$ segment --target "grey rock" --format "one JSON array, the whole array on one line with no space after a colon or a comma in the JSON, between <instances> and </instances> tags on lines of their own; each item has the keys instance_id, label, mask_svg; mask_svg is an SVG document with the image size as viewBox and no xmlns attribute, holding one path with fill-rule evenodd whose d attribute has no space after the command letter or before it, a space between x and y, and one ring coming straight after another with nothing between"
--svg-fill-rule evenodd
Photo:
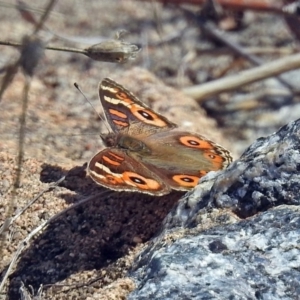
<instances>
[{"instance_id":1,"label":"grey rock","mask_svg":"<svg viewBox=\"0 0 300 300\"><path fill-rule=\"evenodd\" d=\"M130 275L136 280L137 289L129 295L128 300L139 299L300 299L300 209L299 205L300 197L300 153L300 119L283 127L271 136L257 140L242 156L224 171L211 173L200 181L199 186L185 198L177 206L168 216L161 232L139 256Z\"/></svg>"}]
</instances>

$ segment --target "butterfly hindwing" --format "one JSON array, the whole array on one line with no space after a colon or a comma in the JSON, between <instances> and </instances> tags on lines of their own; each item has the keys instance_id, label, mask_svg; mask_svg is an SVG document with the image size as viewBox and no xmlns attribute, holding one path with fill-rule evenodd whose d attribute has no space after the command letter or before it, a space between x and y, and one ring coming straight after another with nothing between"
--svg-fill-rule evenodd
<instances>
[{"instance_id":1,"label":"butterfly hindwing","mask_svg":"<svg viewBox=\"0 0 300 300\"><path fill-rule=\"evenodd\" d=\"M137 191L157 195L167 194L170 190L168 186L163 182L159 176L152 172L145 166L141 163L127 155L124 151L112 148L106 148L95 155L89 163L88 168L90 176L96 183L115 190Z\"/></svg>"},{"instance_id":2,"label":"butterfly hindwing","mask_svg":"<svg viewBox=\"0 0 300 300\"><path fill-rule=\"evenodd\" d=\"M174 131L162 132L146 137L143 142L150 150L151 155L145 155L140 158L142 162L151 170L162 178L172 189L181 190L187 190L196 186L200 178L207 174L210 171L215 171L226 168L232 160L229 152L222 147L202 136L194 133ZM155 144L155 147L150 146Z\"/></svg>"}]
</instances>

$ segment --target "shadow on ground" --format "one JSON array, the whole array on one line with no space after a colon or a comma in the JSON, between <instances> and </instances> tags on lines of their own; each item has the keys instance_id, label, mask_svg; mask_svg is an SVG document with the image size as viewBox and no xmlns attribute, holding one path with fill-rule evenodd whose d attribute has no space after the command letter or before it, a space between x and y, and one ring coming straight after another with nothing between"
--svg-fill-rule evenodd
<instances>
[{"instance_id":1,"label":"shadow on ground","mask_svg":"<svg viewBox=\"0 0 300 300\"><path fill-rule=\"evenodd\" d=\"M61 193L61 198L70 203L74 203L88 196L99 194L97 198L68 211L53 222L33 241L28 249L22 253L14 273L10 276L9 299L20 299L19 289L22 281L27 288L30 284L36 292L41 285L45 287L57 283L77 273L89 270L100 270L105 268L107 272L115 268L110 268L118 259L127 255L129 251L139 244L147 241L152 238L159 229L163 220L182 194L178 192L161 197L155 197L138 193L119 192L103 193L108 190L95 185L90 178L85 177L84 167L78 167L67 171L55 166L43 165L40 179L45 182L54 182L66 174L66 179L63 183L64 187L72 192ZM115 274L115 279L122 274ZM126 273L126 267L122 275Z\"/></svg>"}]
</instances>

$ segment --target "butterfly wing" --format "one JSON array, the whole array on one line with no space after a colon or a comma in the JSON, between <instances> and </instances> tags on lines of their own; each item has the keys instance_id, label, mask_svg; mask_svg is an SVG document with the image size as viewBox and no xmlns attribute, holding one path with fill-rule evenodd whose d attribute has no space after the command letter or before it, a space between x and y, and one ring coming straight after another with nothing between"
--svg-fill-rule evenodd
<instances>
[{"instance_id":1,"label":"butterfly wing","mask_svg":"<svg viewBox=\"0 0 300 300\"><path fill-rule=\"evenodd\" d=\"M232 158L227 150L215 143L200 135L188 132L183 132L171 131L169 132L162 132L146 137L143 142L152 150L150 155L145 155L140 157L140 161L151 170L160 176L164 182L168 184L172 189L179 190L187 190L196 186L200 178L207 174L210 171L215 171L226 168L231 162ZM128 155L135 155L133 152ZM150 146L155 144L155 148Z\"/></svg>"},{"instance_id":2,"label":"butterfly wing","mask_svg":"<svg viewBox=\"0 0 300 300\"><path fill-rule=\"evenodd\" d=\"M158 196L170 193L170 189L158 175L151 171L141 163L128 155L124 151L114 148L106 148L95 155L88 164L88 171L90 176L96 183L108 188L121 191L136 191Z\"/></svg>"},{"instance_id":3,"label":"butterfly wing","mask_svg":"<svg viewBox=\"0 0 300 300\"><path fill-rule=\"evenodd\" d=\"M171 130L177 126L169 121L164 117L154 112L123 87L110 79L106 78L100 83L99 92L100 98L107 120L113 131L104 141L110 147L96 154L89 163L88 170L91 177L97 183L114 190L136 191L156 195L163 195L169 193L171 189L180 190L187 190L195 187L199 179L209 172L225 168L232 160L229 152L225 149L202 136L187 132L178 132Z\"/></svg>"},{"instance_id":4,"label":"butterfly wing","mask_svg":"<svg viewBox=\"0 0 300 300\"><path fill-rule=\"evenodd\" d=\"M114 132L118 132L127 128L130 130L131 124L138 124L139 126L144 128L143 132L149 132L169 130L178 126L171 122L166 118L159 114L154 112L129 91L114 81L106 77L99 85L99 93L100 99L107 121Z\"/></svg>"}]
</instances>

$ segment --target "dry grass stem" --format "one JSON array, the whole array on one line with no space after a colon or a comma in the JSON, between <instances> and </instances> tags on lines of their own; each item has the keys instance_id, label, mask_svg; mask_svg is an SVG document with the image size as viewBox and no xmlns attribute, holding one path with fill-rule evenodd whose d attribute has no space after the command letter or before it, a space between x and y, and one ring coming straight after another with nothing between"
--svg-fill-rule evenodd
<instances>
[{"instance_id":1,"label":"dry grass stem","mask_svg":"<svg viewBox=\"0 0 300 300\"><path fill-rule=\"evenodd\" d=\"M262 80L267 78L276 76L285 72L300 68L300 54L294 54L263 65L247 70L241 72L235 75L226 77L203 84L185 88L181 90L187 95L191 97L200 101L210 96L223 92L227 92L232 90L237 89L247 84Z\"/></svg>"}]
</instances>

